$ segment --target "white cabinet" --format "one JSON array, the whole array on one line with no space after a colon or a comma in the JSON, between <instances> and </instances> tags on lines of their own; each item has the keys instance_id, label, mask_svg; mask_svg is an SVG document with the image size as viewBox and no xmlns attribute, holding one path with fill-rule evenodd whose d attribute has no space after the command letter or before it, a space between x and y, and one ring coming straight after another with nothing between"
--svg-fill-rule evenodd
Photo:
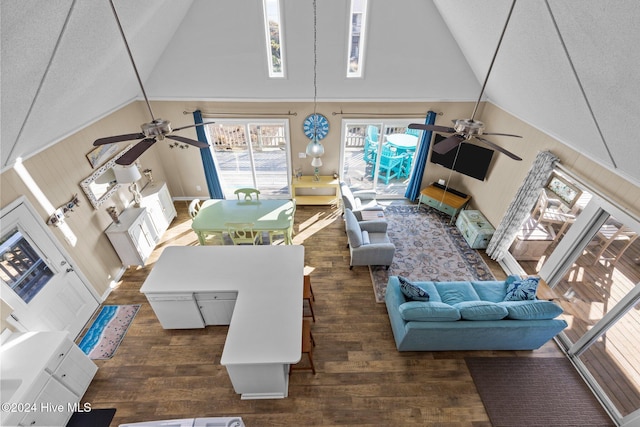
<instances>
[{"instance_id":1,"label":"white cabinet","mask_svg":"<svg viewBox=\"0 0 640 427\"><path fill-rule=\"evenodd\" d=\"M16 379L20 385L9 395L3 392L3 403L10 405L15 402L17 411L0 412L0 425L45 426L65 426L75 409L80 408L79 402L86 391L98 368L73 342L66 332L30 332L13 334L8 341L2 345L0 356L0 377Z\"/></svg>"},{"instance_id":2,"label":"white cabinet","mask_svg":"<svg viewBox=\"0 0 640 427\"><path fill-rule=\"evenodd\" d=\"M229 325L231 321L231 317L234 309L237 296L237 292L207 292L205 293L196 293L195 296L199 309L206 325Z\"/></svg>"},{"instance_id":3,"label":"white cabinet","mask_svg":"<svg viewBox=\"0 0 640 427\"><path fill-rule=\"evenodd\" d=\"M159 238L164 234L172 221L177 215L172 199L165 182L152 182L145 187L141 192L140 206L146 208Z\"/></svg>"},{"instance_id":4,"label":"white cabinet","mask_svg":"<svg viewBox=\"0 0 640 427\"><path fill-rule=\"evenodd\" d=\"M112 223L105 232L122 261L123 265L138 265L143 266L155 247L159 237L149 215L145 208L128 208L123 211L119 218L120 224Z\"/></svg>"}]
</instances>

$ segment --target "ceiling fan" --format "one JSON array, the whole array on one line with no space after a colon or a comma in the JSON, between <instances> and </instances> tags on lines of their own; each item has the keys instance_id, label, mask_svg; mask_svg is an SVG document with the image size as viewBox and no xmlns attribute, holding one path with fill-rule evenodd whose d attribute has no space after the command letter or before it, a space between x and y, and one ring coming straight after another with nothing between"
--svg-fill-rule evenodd
<instances>
[{"instance_id":1,"label":"ceiling fan","mask_svg":"<svg viewBox=\"0 0 640 427\"><path fill-rule=\"evenodd\" d=\"M433 146L433 151L439 154L444 154L459 146L462 142L470 140L474 138L515 160L521 161L522 158L490 141L480 135L492 135L522 138L518 135L502 133L492 133L484 132L485 126L483 122L474 119L497 55L512 13L516 0L513 0L512 4L486 76L479 96L470 119L459 119L453 120L454 126L450 127L434 125L413 123L408 126L411 129L416 129L432 131L440 133L449 133L453 134Z\"/></svg>"},{"instance_id":2,"label":"ceiling fan","mask_svg":"<svg viewBox=\"0 0 640 427\"><path fill-rule=\"evenodd\" d=\"M214 122L200 123L172 129L170 121L155 117L152 110L130 49L118 16L112 0L109 0L115 19L122 37L144 98L152 120L141 125L142 132L138 133L126 134L100 138L94 141L93 145L96 146L124 141L142 139L114 162L120 165L131 165L141 155L155 143L159 140L163 140L167 138L201 148L209 147L207 143L173 134L173 133L187 128L209 124Z\"/></svg>"}]
</instances>

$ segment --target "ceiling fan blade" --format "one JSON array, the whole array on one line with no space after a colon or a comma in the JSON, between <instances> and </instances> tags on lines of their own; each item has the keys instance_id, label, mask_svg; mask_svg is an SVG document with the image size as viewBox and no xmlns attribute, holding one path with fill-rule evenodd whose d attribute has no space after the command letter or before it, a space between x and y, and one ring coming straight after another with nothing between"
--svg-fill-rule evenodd
<instances>
[{"instance_id":1,"label":"ceiling fan blade","mask_svg":"<svg viewBox=\"0 0 640 427\"><path fill-rule=\"evenodd\" d=\"M176 131L179 131L188 128L200 126L211 124L213 124L216 122L203 122L205 123L201 123L189 125L178 128L173 129L174 133Z\"/></svg>"},{"instance_id":2,"label":"ceiling fan blade","mask_svg":"<svg viewBox=\"0 0 640 427\"><path fill-rule=\"evenodd\" d=\"M499 133L491 133L483 132L483 135L491 135L502 136L506 136L513 137L522 138L522 136L513 134Z\"/></svg>"},{"instance_id":3,"label":"ceiling fan blade","mask_svg":"<svg viewBox=\"0 0 640 427\"><path fill-rule=\"evenodd\" d=\"M407 126L411 129L415 129L433 131L437 132L452 133L456 133L455 129L447 127L435 125L420 124L414 123Z\"/></svg>"},{"instance_id":4,"label":"ceiling fan blade","mask_svg":"<svg viewBox=\"0 0 640 427\"><path fill-rule=\"evenodd\" d=\"M176 135L165 135L166 138L169 138L177 141L195 146L199 148L206 148L210 146L207 143L195 140L180 136Z\"/></svg>"},{"instance_id":5,"label":"ceiling fan blade","mask_svg":"<svg viewBox=\"0 0 640 427\"><path fill-rule=\"evenodd\" d=\"M135 162L136 159L141 155L156 142L156 138L146 138L139 142L115 161L116 164L127 166Z\"/></svg>"},{"instance_id":6,"label":"ceiling fan blade","mask_svg":"<svg viewBox=\"0 0 640 427\"><path fill-rule=\"evenodd\" d=\"M463 136L458 134L454 134L436 144L433 145L433 152L440 154L445 154L447 153L456 147L463 141L466 139Z\"/></svg>"},{"instance_id":7,"label":"ceiling fan blade","mask_svg":"<svg viewBox=\"0 0 640 427\"><path fill-rule=\"evenodd\" d=\"M131 140L145 138L146 135L142 133L138 133L134 134L129 134L113 136L98 139L94 141L93 145L96 146L113 143Z\"/></svg>"},{"instance_id":8,"label":"ceiling fan blade","mask_svg":"<svg viewBox=\"0 0 640 427\"><path fill-rule=\"evenodd\" d=\"M476 136L475 138L476 138L481 141L488 145L494 149L502 153L515 160L519 161L523 160L520 157L503 148L492 142L481 137Z\"/></svg>"}]
</instances>

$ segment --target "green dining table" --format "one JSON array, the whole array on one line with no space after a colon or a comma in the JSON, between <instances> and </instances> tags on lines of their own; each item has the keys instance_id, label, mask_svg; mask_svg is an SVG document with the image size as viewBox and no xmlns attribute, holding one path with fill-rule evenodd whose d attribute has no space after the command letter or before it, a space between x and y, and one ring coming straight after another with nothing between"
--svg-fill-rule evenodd
<instances>
[{"instance_id":1,"label":"green dining table","mask_svg":"<svg viewBox=\"0 0 640 427\"><path fill-rule=\"evenodd\" d=\"M295 203L291 200L258 200L254 201L210 199L203 202L197 214L192 222L192 228L197 235L201 245L205 245L205 239L208 234L221 234L228 231L229 223L245 223L252 224L252 230L260 232L269 232L270 238L275 234L284 234L284 244L292 244L293 226L293 218L295 211Z\"/></svg>"}]
</instances>

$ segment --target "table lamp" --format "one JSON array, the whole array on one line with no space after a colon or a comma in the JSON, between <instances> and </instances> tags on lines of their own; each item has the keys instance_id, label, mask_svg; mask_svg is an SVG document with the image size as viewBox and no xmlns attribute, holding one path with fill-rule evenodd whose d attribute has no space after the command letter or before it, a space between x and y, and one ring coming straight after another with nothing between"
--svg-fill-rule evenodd
<instances>
[{"instance_id":1,"label":"table lamp","mask_svg":"<svg viewBox=\"0 0 640 427\"><path fill-rule=\"evenodd\" d=\"M113 168L115 173L116 181L120 184L129 184L129 191L132 193L135 207L140 207L141 196L138 189L137 185L137 181L142 178L139 170L135 164L127 166L122 166L118 165Z\"/></svg>"}]
</instances>

